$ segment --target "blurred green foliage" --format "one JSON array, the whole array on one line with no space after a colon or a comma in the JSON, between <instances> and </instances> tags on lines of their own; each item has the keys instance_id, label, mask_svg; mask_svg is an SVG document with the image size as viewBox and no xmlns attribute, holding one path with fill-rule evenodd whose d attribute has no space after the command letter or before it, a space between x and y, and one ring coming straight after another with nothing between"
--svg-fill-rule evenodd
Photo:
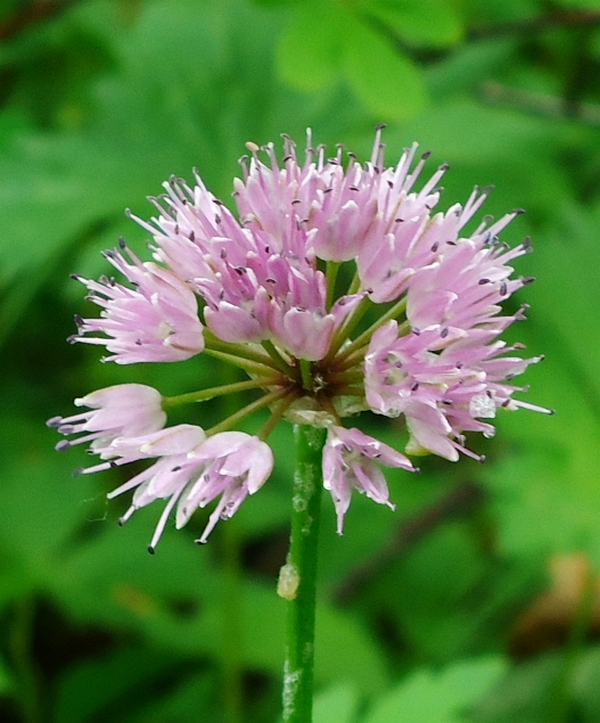
<instances>
[{"instance_id":1,"label":"blurred green foliage","mask_svg":"<svg viewBox=\"0 0 600 723\"><path fill-rule=\"evenodd\" d=\"M558 410L554 419L524 411L499 417L496 439L472 441L488 462L425 460L420 478L388 474L396 514L359 497L350 508L343 538L336 537L332 504L325 500L318 617L316 723L374 723L412 721L427 723L592 723L599 720L600 607L583 603L596 592L600 561L600 281L600 2L587 0L139 0L5 0L0 7L0 440L0 719L9 723L158 723L207 721L271 723L278 720L285 603L274 594L277 572L286 555L291 431L282 427L272 436L278 465L270 482L200 549L191 543L203 520L178 533L168 528L154 558L145 549L160 510L144 509L122 530L115 525L124 502L105 503L105 493L120 482L119 471L71 479L84 454L56 454L44 419L71 409L72 399L100 386L134 380L154 384L167 395L202 387L227 371L211 360L195 359L172 368L102 366L94 350L67 346L73 312L86 313L87 303L69 272L95 277L107 271L99 250L114 246L121 235L144 254L145 233L122 215L126 207L147 218L153 211L144 198L173 173L189 178L195 165L214 194L227 201L245 141L275 142L283 131L302 142L306 127L331 148L338 142L367 159L376 123L385 121L389 164L414 140L433 150L433 164L449 161L444 206L466 199L474 183L497 186L485 207L494 216L521 205L528 210L503 233L509 244L531 234L536 253L519 261L518 272L538 278L515 303L530 303L529 320L514 330L514 338L548 359L528 372L529 400ZM549 587L548 562L568 555L566 565L585 559L587 579L572 572L546 612L529 606ZM195 413L208 426L225 411L214 401ZM397 445L399 431L372 419L383 439Z\"/></svg>"}]
</instances>

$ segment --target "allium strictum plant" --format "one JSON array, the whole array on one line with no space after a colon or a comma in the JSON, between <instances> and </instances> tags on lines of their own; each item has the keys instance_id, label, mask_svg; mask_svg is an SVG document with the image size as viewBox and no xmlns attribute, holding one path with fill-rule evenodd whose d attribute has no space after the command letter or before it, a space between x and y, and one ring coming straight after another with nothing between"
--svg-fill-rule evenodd
<instances>
[{"instance_id":1,"label":"allium strictum plant","mask_svg":"<svg viewBox=\"0 0 600 723\"><path fill-rule=\"evenodd\" d=\"M305 160L298 159L293 141L284 136L283 160L279 161L272 143L263 148L248 143L250 154L241 160L243 175L233 182L237 215L207 190L197 173L193 186L175 178L164 184L165 194L154 202L157 214L150 222L131 216L151 237L152 261L142 261L123 243L105 255L119 276L93 281L78 277L102 312L94 319L75 317L78 329L71 341L104 346L114 363L177 362L205 353L244 370L247 380L169 398L142 384L123 384L95 391L75 401L81 413L48 421L65 437L57 449L87 443L100 462L80 471L86 474L146 459L146 467L108 495L134 494L122 521L157 499L167 500L149 547L154 550L173 511L177 529L185 525L195 510L217 501L199 541L204 543L219 519L232 517L246 497L259 491L274 466L268 435L282 419L296 425L298 471L293 483L293 514L302 514L280 581L280 594L292 600L301 595L301 578L310 576L294 541L307 536L306 520L316 522L321 487L331 492L340 534L354 489L378 503L392 507L382 466L416 471L408 456L357 428L363 412L372 412L406 425L407 455L435 454L454 462L462 455L479 458L467 445L466 434L477 431L490 438L494 432L492 421L500 410L549 411L517 399L513 379L541 357L521 358L519 345L510 346L500 338L507 327L524 316L526 308L503 310L510 296L531 280L513 275L512 261L529 251L528 241L510 249L498 236L520 211L511 212L494 221L486 218L468 234L463 231L480 209L490 191L475 189L465 202L437 212L444 164L423 183L421 177L428 154L417 156L417 144L404 151L395 167L386 167L379 127L370 161L363 165L340 150L329 160L323 147L313 148L309 132ZM244 390L254 390L255 400L209 430L190 424L166 425L169 408ZM298 707L294 655L287 656L284 719L293 720ZM271 416L255 436L235 428L243 418L265 408Z\"/></svg>"}]
</instances>

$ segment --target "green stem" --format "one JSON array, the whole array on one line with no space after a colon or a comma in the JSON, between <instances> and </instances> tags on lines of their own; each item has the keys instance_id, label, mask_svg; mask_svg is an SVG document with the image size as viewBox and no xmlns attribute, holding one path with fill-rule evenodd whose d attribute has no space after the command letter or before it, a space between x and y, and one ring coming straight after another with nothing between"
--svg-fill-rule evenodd
<instances>
[{"instance_id":1,"label":"green stem","mask_svg":"<svg viewBox=\"0 0 600 723\"><path fill-rule=\"evenodd\" d=\"M261 343L266 352L267 351L277 369L278 369L288 377L295 378L296 374L294 368L284 359L279 351L270 340L265 340Z\"/></svg>"},{"instance_id":2,"label":"green stem","mask_svg":"<svg viewBox=\"0 0 600 723\"><path fill-rule=\"evenodd\" d=\"M348 369L335 374L331 376L331 384L352 384L359 385L364 382L365 375L361 369Z\"/></svg>"},{"instance_id":3,"label":"green stem","mask_svg":"<svg viewBox=\"0 0 600 723\"><path fill-rule=\"evenodd\" d=\"M273 409L270 417L257 434L257 435L261 440L265 441L286 411L295 400L299 398L300 393L292 390L289 394L278 402Z\"/></svg>"},{"instance_id":4,"label":"green stem","mask_svg":"<svg viewBox=\"0 0 600 723\"><path fill-rule=\"evenodd\" d=\"M347 295L351 295L357 293L360 287L360 277L357 270L356 271L348 289Z\"/></svg>"},{"instance_id":5,"label":"green stem","mask_svg":"<svg viewBox=\"0 0 600 723\"><path fill-rule=\"evenodd\" d=\"M187 403L206 401L219 396L257 388L264 388L275 385L281 382L281 377L262 377L258 378L236 382L195 392L188 393L170 397L163 397L162 403L164 408L181 405Z\"/></svg>"},{"instance_id":6,"label":"green stem","mask_svg":"<svg viewBox=\"0 0 600 723\"><path fill-rule=\"evenodd\" d=\"M335 333L331 343L330 348L324 360L324 364L329 363L334 357L342 345L349 337L352 332L361 320L367 310L373 304L366 295L354 310L346 319Z\"/></svg>"},{"instance_id":7,"label":"green stem","mask_svg":"<svg viewBox=\"0 0 600 723\"><path fill-rule=\"evenodd\" d=\"M244 359L252 360L267 366L273 366L271 359L256 346L252 344L239 344L224 342L213 335L209 334L205 328L204 332L205 342L205 352L210 351L220 351L234 356L238 356Z\"/></svg>"},{"instance_id":8,"label":"green stem","mask_svg":"<svg viewBox=\"0 0 600 723\"><path fill-rule=\"evenodd\" d=\"M246 371L251 374L263 375L267 374L279 372L270 358L265 356L265 361L259 362L216 350L205 348L203 353L231 364Z\"/></svg>"},{"instance_id":9,"label":"green stem","mask_svg":"<svg viewBox=\"0 0 600 723\"><path fill-rule=\"evenodd\" d=\"M227 418L218 424L206 431L206 435L210 436L220 432L228 430L239 421L260 409L276 401L289 393L289 389L276 389L253 402Z\"/></svg>"},{"instance_id":10,"label":"green stem","mask_svg":"<svg viewBox=\"0 0 600 723\"><path fill-rule=\"evenodd\" d=\"M320 514L320 505L323 482L322 471L322 453L326 438L326 430L309 426L295 426L297 464L294 479L290 547L286 564L281 570L278 593L289 601L286 652L283 692L283 723L311 723L312 717L314 654L314 636L316 592L317 554Z\"/></svg>"},{"instance_id":11,"label":"green stem","mask_svg":"<svg viewBox=\"0 0 600 723\"><path fill-rule=\"evenodd\" d=\"M300 366L303 388L309 392L313 391L313 381L311 367L311 362L302 358L300 361Z\"/></svg>"},{"instance_id":12,"label":"green stem","mask_svg":"<svg viewBox=\"0 0 600 723\"><path fill-rule=\"evenodd\" d=\"M335 285L341 262L327 261L326 266L327 292L326 308L329 311L333 305L335 290Z\"/></svg>"},{"instance_id":13,"label":"green stem","mask_svg":"<svg viewBox=\"0 0 600 723\"><path fill-rule=\"evenodd\" d=\"M347 347L339 354L337 355L336 360L342 360L350 356L356 350L367 343L375 331L388 321L396 317L405 312L407 300L405 295L373 324L361 334Z\"/></svg>"}]
</instances>

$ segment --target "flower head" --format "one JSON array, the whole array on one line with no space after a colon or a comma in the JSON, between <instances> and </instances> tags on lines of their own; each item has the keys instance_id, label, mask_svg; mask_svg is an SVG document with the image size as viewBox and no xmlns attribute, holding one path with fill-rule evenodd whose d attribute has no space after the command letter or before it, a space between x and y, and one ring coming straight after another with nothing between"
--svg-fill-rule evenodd
<instances>
[{"instance_id":1,"label":"flower head","mask_svg":"<svg viewBox=\"0 0 600 723\"><path fill-rule=\"evenodd\" d=\"M442 165L423 183L419 182L429 153L417 158L417 144L405 150L395 166L386 168L379 127L370 160L362 166L353 155L345 165L341 147L333 158L327 158L324 147L313 148L309 131L305 161L298 160L293 142L285 136L283 161L279 162L271 143L262 150L249 143L250 156L242 159L242 177L234 181L235 214L209 192L197 174L193 186L173 177L165 186L165 194L153 202L158 214L149 222L133 217L152 237L153 261L143 262L124 247L106 256L128 284L107 278L84 282L101 311L99 319L78 319L79 332L72 340L105 346L116 363L179 361L203 352L246 371L248 379L168 398L141 384L104 389L76 402L92 411L50 421L62 434L83 433L75 442L59 442L59 448L86 441L103 461L85 473L146 458L156 460L109 496L134 490L132 505L122 519L156 499L168 500L151 543L153 549L174 507L177 528L185 525L195 510L218 500L199 542L204 542L219 518L228 518L266 481L274 462L265 440L280 419L329 428L323 456L324 483L334 499L340 533L353 489L393 508L381 466L415 470L406 456L355 428L345 429L342 419L367 411L406 422L405 451L410 454L432 453L453 461L462 453L481 459L468 449L465 434L475 432L492 437L497 410L523 407L542 412L549 411L514 398L522 389L511 380L542 357L520 358L521 345L507 346L500 336L511 323L524 318L525 306L513 313L502 311L507 298L531 280L513 275L512 262L530 249L527 241L511 249L497 238L519 211L508 213L495 222L486 219L469 234L464 231L490 192L475 189L464 204L437 211L441 196L440 181L448 166ZM232 392L256 394L246 406L208 430L186 424L167 428L164 409ZM236 430L237 422L262 408L271 415L255 437Z\"/></svg>"}]
</instances>

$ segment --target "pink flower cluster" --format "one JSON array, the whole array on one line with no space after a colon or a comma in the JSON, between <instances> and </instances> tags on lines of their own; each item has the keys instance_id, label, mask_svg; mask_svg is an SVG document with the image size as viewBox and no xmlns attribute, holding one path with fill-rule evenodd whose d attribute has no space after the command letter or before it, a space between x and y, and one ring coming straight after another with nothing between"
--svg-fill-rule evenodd
<instances>
[{"instance_id":1,"label":"pink flower cluster","mask_svg":"<svg viewBox=\"0 0 600 723\"><path fill-rule=\"evenodd\" d=\"M497 236L519 211L482 223L468 235L462 231L482 205L488 192L475 190L464 204L434 213L440 198L439 182L448 167L442 165L418 191L416 186L428 153L415 162L416 144L403 153L396 167L385 167L379 127L370 162L361 165L352 155L345 167L341 151L327 160L323 146L313 150L309 133L305 162L298 162L293 142L285 137L283 162L278 161L272 144L264 148L269 163L261 161L257 145L247 144L252 156L242 159L243 177L233 183L239 219L206 189L198 175L194 187L174 178L165 185L166 194L154 203L159 214L149 223L133 217L152 237L154 262L142 262L124 246L105 255L127 283L104 277L97 281L81 279L102 311L98 319L77 318L78 332L71 340L105 346L117 364L184 360L202 352L219 356L249 372L245 388L258 390L262 396L210 431L191 425L166 426L165 407L241 389L240 384L168 398L143 385L125 384L95 392L75 402L91 411L48 421L64 435L82 434L72 442L59 442L58 449L86 441L103 462L86 469L86 473L142 459L157 460L108 496L134 490L132 505L122 519L156 499L168 500L151 543L153 550L175 505L177 528L186 524L194 510L220 499L199 542L204 542L219 517L231 517L248 494L256 493L272 471L273 455L265 440L279 419L325 426L329 431L323 457L324 487L332 492L340 533L353 489L392 507L381 465L415 471L407 457L356 428L344 428L342 419L363 410L406 421L409 454L433 453L453 461L462 453L478 457L465 447L465 432L494 433L491 421L498 408L549 411L514 399L512 379L541 357L523 359L499 337L525 310L503 314L502 303L531 279L513 276L512 260L530 250L526 242L510 250ZM271 409L271 417L257 437L231 429L238 420L262 407Z\"/></svg>"}]
</instances>

